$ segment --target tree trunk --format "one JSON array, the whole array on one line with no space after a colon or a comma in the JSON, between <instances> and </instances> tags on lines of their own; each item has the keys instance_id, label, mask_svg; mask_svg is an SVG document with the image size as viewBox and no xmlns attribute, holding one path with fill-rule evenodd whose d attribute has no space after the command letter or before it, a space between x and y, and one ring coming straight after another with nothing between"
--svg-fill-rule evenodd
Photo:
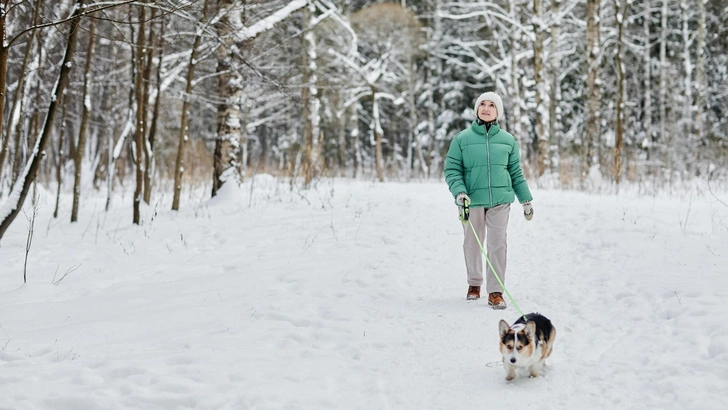
<instances>
[{"instance_id":1,"label":"tree trunk","mask_svg":"<svg viewBox=\"0 0 728 410\"><path fill-rule=\"evenodd\" d=\"M587 29L586 33L587 51L587 106L585 130L584 153L583 151L584 167L581 180L584 181L589 172L592 165L598 162L597 155L597 150L600 138L600 101L601 93L599 75L601 48L599 31L600 29L600 0L587 0Z\"/></svg>"},{"instance_id":2,"label":"tree trunk","mask_svg":"<svg viewBox=\"0 0 728 410\"><path fill-rule=\"evenodd\" d=\"M339 168L338 175L343 177L346 167L346 112L343 107L339 117L338 155L338 164ZM345 102L345 94L343 91L339 91L339 100L342 107Z\"/></svg>"},{"instance_id":3,"label":"tree trunk","mask_svg":"<svg viewBox=\"0 0 728 410\"><path fill-rule=\"evenodd\" d=\"M416 88L414 78L416 74L416 65L413 58L411 56L409 63L408 83L409 93L409 116L410 128L408 134L407 154L405 174L408 180L411 176L413 165L413 152L416 148L417 156L418 158L422 159L423 155L422 154L421 145L418 140L417 135L418 122L417 115L415 94ZM424 164L420 164L424 174L426 171Z\"/></svg>"},{"instance_id":4,"label":"tree trunk","mask_svg":"<svg viewBox=\"0 0 728 410\"><path fill-rule=\"evenodd\" d=\"M248 98L244 96L241 109L242 111L241 140L241 151L240 160L239 175L243 176L246 175L248 169L249 155L250 155L248 147L250 141L249 140L247 126L249 119L250 106Z\"/></svg>"},{"instance_id":5,"label":"tree trunk","mask_svg":"<svg viewBox=\"0 0 728 410\"><path fill-rule=\"evenodd\" d=\"M21 178L17 181L7 202L0 205L0 240L22 208L23 204L38 171L44 155L46 145L51 136L57 109L69 79L78 31L79 17L83 10L83 0L77 0L74 8L70 25L67 45L61 65L58 79L53 91L53 97L50 102L41 135L36 140L35 147Z\"/></svg>"},{"instance_id":6,"label":"tree trunk","mask_svg":"<svg viewBox=\"0 0 728 410\"><path fill-rule=\"evenodd\" d=\"M559 79L560 69L560 62L558 52L561 20L558 18L552 16L550 53L549 59L550 63L550 73L549 104L549 123L548 134L550 138L557 147L555 155L559 156L561 153L561 138L557 138L557 129L558 101L560 98L560 83ZM551 5L551 15L556 17L560 12L560 0L552 0ZM552 169L555 173L558 169ZM552 167L555 165L550 162Z\"/></svg>"},{"instance_id":7,"label":"tree trunk","mask_svg":"<svg viewBox=\"0 0 728 410\"><path fill-rule=\"evenodd\" d=\"M427 151L421 149L422 155L421 160L423 163L423 169L425 173L425 177L428 178L431 172L430 167L431 151L429 150L435 146L436 136L436 121L435 114L437 107L435 100L435 64L434 60L438 58L431 53L427 53L427 81L426 85L427 89L427 118L428 132L426 136L420 139L420 143L427 147ZM431 40L432 48L437 47L438 34L436 32ZM436 1L436 7L439 7L439 1Z\"/></svg>"},{"instance_id":8,"label":"tree trunk","mask_svg":"<svg viewBox=\"0 0 728 410\"><path fill-rule=\"evenodd\" d=\"M60 130L59 130L57 159L56 170L56 176L57 186L56 199L53 217L57 219L59 210L60 196L62 185L62 175L64 159L63 156L63 149L66 130L65 120L67 108L67 97L63 95L61 103Z\"/></svg>"},{"instance_id":9,"label":"tree trunk","mask_svg":"<svg viewBox=\"0 0 728 410\"><path fill-rule=\"evenodd\" d=\"M684 96L685 100L683 104L683 118L681 118L683 134L686 138L682 142L686 144L688 151L694 151L697 147L693 130L693 105L692 92L693 88L692 81L692 73L693 69L690 51L691 39L690 41L689 15L688 4L686 0L681 0L680 4L682 25L683 55L684 78L683 76ZM696 165L691 161L686 161L686 168L692 168ZM702 0L697 0L700 4Z\"/></svg>"},{"instance_id":10,"label":"tree trunk","mask_svg":"<svg viewBox=\"0 0 728 410\"><path fill-rule=\"evenodd\" d=\"M148 181L145 181L145 187L149 187L148 191L145 189L145 202L150 203L151 195L151 189L153 186L153 178L156 168L156 160L154 155L156 144L156 138L161 100L162 85L161 76L161 68L164 50L164 19L161 24L158 49L158 62L156 73L156 88L155 99L148 139L148 148L150 160L148 166L148 170L146 174L148 177Z\"/></svg>"},{"instance_id":11,"label":"tree trunk","mask_svg":"<svg viewBox=\"0 0 728 410\"><path fill-rule=\"evenodd\" d=\"M96 20L92 18L89 34L89 41L87 49L87 60L84 68L83 107L76 152L74 158L74 175L73 202L71 216L71 222L77 222L79 206L81 187L82 168L85 151L87 136L87 132L92 106L91 99L92 95L91 84L91 71L95 48L96 36Z\"/></svg>"},{"instance_id":12,"label":"tree trunk","mask_svg":"<svg viewBox=\"0 0 728 410\"><path fill-rule=\"evenodd\" d=\"M644 114L645 140L647 148L647 157L648 163L652 156L655 143L654 133L652 127L653 117L652 108L651 55L650 45L651 7L651 0L645 0L645 5L643 25L644 45L643 55L644 59Z\"/></svg>"},{"instance_id":13,"label":"tree trunk","mask_svg":"<svg viewBox=\"0 0 728 410\"><path fill-rule=\"evenodd\" d=\"M355 178L361 174L363 158L362 152L360 135L359 128L359 116L358 112L359 104L354 102L351 106L350 122L351 132L351 136L353 140L354 148L354 157L355 161L354 168L354 176Z\"/></svg>"},{"instance_id":14,"label":"tree trunk","mask_svg":"<svg viewBox=\"0 0 728 410\"><path fill-rule=\"evenodd\" d=\"M380 117L378 101L375 88L372 88L372 105L373 128L375 139L375 165L377 177L380 182L384 182L383 169L382 133L383 134L380 122Z\"/></svg>"},{"instance_id":15,"label":"tree trunk","mask_svg":"<svg viewBox=\"0 0 728 410\"><path fill-rule=\"evenodd\" d=\"M318 176L319 170L318 145L320 117L319 111L320 101L318 96L316 54L316 40L311 22L315 17L315 5L311 2L308 6L303 8L303 38L301 66L303 74L302 83L302 94L304 129L304 150L303 161L304 187L308 187L312 180Z\"/></svg>"},{"instance_id":16,"label":"tree trunk","mask_svg":"<svg viewBox=\"0 0 728 410\"><path fill-rule=\"evenodd\" d=\"M143 201L147 204L151 202L152 179L152 164L154 160L153 153L153 145L147 136L151 136L151 131L147 134L146 124L149 124L147 107L149 103L149 99L151 82L151 75L153 63L153 59L154 53L150 50L154 50L156 43L156 38L154 30L154 24L149 24L149 37L148 42L145 46L146 61L144 62L143 87L144 115L144 123L145 125L143 138L144 150ZM152 8L150 21L154 22L156 15L156 8ZM156 98L160 97L157 93Z\"/></svg>"},{"instance_id":17,"label":"tree trunk","mask_svg":"<svg viewBox=\"0 0 728 410\"><path fill-rule=\"evenodd\" d=\"M514 27L510 34L511 42L511 60L510 75L511 91L512 97L507 99L511 107L510 113L511 113L509 132L518 139L522 137L521 116L521 93L520 86L521 76L519 72L519 60L518 56L521 46L521 33L518 27ZM511 18L518 23L520 14L518 11L518 7L515 0L509 0L509 13Z\"/></svg>"},{"instance_id":18,"label":"tree trunk","mask_svg":"<svg viewBox=\"0 0 728 410\"><path fill-rule=\"evenodd\" d=\"M703 0L698 0L698 10L699 16L698 33L697 56L695 86L696 90L695 113L695 128L698 145L696 163L700 163L702 149L705 147L704 112L705 78L704 80L705 64L706 32L706 18L705 5Z\"/></svg>"},{"instance_id":19,"label":"tree trunk","mask_svg":"<svg viewBox=\"0 0 728 410\"><path fill-rule=\"evenodd\" d=\"M544 73L543 50L543 20L544 14L542 10L542 4L541 0L533 0L534 14L533 18L534 42L534 75L536 107L535 106L536 116L537 150L537 175L542 176L549 165L549 136L547 130L547 94L546 89L548 86Z\"/></svg>"},{"instance_id":20,"label":"tree trunk","mask_svg":"<svg viewBox=\"0 0 728 410\"><path fill-rule=\"evenodd\" d=\"M667 56L667 39L670 29L667 25L668 7L668 0L663 0L661 16L661 36L660 45L659 94L659 104L660 126L659 140L663 147L667 140L667 81L667 71L668 67ZM660 151L665 153L665 150Z\"/></svg>"},{"instance_id":21,"label":"tree trunk","mask_svg":"<svg viewBox=\"0 0 728 410\"><path fill-rule=\"evenodd\" d=\"M139 225L140 223L140 204L142 200L144 181L145 121L146 103L144 100L144 87L143 82L145 58L146 38L146 26L145 22L146 18L146 9L144 5L140 8L139 21L139 27L137 39L136 50L134 54L134 61L136 66L135 79L136 121L134 140L135 142L135 159L136 183L133 201L133 223Z\"/></svg>"},{"instance_id":22,"label":"tree trunk","mask_svg":"<svg viewBox=\"0 0 728 410\"><path fill-rule=\"evenodd\" d=\"M7 150L10 133L8 132L4 133L3 130L5 105L7 86L7 69L9 53L9 49L7 45L6 20L8 8L8 0L2 0L2 4L0 4L0 141L0 178L2 175L3 165ZM30 41L28 47L32 47L32 41ZM24 80L24 75L21 75L21 81ZM23 89L19 85L18 90ZM8 134L4 137L2 136Z\"/></svg>"},{"instance_id":23,"label":"tree trunk","mask_svg":"<svg viewBox=\"0 0 728 410\"><path fill-rule=\"evenodd\" d=\"M202 30L200 28L195 35L188 65L188 70L186 78L185 93L183 96L180 131L178 139L178 149L175 163L174 176L174 181L172 210L178 210L181 193L182 178L185 168L185 160L184 162L186 144L188 140L188 124L190 100L193 86L194 74L197 62L198 49L201 41ZM206 19L207 8L209 0L205 0L203 6L202 17L200 23L201 25Z\"/></svg>"},{"instance_id":24,"label":"tree trunk","mask_svg":"<svg viewBox=\"0 0 728 410\"><path fill-rule=\"evenodd\" d=\"M625 75L624 58L624 27L629 11L629 1L615 0L616 19L616 23L618 27L617 50L615 61L617 68L617 82L618 88L617 92L616 113L615 147L614 154L614 177L616 184L620 183L622 172L624 138L623 140L624 128Z\"/></svg>"},{"instance_id":25,"label":"tree trunk","mask_svg":"<svg viewBox=\"0 0 728 410\"><path fill-rule=\"evenodd\" d=\"M217 123L217 133L213 163L212 197L228 181L238 182L238 163L237 158L241 135L241 114L240 103L243 82L238 72L233 69L232 59L234 43L233 33L234 17L228 9L233 6L233 0L218 0L219 8L218 14L223 15L216 25L217 33L222 43L217 51L218 99L224 102L218 106Z\"/></svg>"}]
</instances>

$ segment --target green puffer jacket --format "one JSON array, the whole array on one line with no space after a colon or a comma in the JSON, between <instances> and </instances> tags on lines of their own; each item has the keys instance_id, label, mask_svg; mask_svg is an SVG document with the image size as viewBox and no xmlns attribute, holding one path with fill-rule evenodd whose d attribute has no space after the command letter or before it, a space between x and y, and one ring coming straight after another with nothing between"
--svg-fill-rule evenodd
<instances>
[{"instance_id":1,"label":"green puffer jacket","mask_svg":"<svg viewBox=\"0 0 728 410\"><path fill-rule=\"evenodd\" d=\"M472 207L482 207L489 208L499 205L514 202L516 196L521 203L531 201L532 197L521 168L519 148L515 138L507 132L500 129L499 124L492 124L486 137L485 126L474 121L470 128L463 130L452 140L445 163L444 175L450 191L455 198L459 192L465 192L470 198Z\"/></svg>"}]
</instances>

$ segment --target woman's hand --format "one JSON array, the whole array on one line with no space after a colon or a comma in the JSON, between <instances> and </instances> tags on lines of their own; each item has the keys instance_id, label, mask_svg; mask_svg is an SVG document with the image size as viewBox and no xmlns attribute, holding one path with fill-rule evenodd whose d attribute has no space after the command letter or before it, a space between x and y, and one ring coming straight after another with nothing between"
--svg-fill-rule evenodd
<instances>
[{"instance_id":1,"label":"woman's hand","mask_svg":"<svg viewBox=\"0 0 728 410\"><path fill-rule=\"evenodd\" d=\"M533 208L530 201L526 201L522 205L524 209L524 216L527 221L530 221L533 217Z\"/></svg>"},{"instance_id":2,"label":"woman's hand","mask_svg":"<svg viewBox=\"0 0 728 410\"><path fill-rule=\"evenodd\" d=\"M466 200L469 204L470 203L470 199L468 195L464 192L461 192L457 194L456 199L456 203L460 206L464 206Z\"/></svg>"}]
</instances>

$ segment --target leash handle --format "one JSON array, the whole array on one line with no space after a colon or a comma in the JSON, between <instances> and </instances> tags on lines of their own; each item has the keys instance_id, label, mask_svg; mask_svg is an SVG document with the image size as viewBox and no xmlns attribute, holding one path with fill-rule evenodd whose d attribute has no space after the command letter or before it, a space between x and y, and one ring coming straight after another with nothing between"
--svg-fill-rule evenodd
<instances>
[{"instance_id":1,"label":"leash handle","mask_svg":"<svg viewBox=\"0 0 728 410\"><path fill-rule=\"evenodd\" d=\"M468 200L464 200L463 205L461 208L460 217L461 223L465 223L470 220L469 219L469 211L470 213L469 206L469 202Z\"/></svg>"}]
</instances>

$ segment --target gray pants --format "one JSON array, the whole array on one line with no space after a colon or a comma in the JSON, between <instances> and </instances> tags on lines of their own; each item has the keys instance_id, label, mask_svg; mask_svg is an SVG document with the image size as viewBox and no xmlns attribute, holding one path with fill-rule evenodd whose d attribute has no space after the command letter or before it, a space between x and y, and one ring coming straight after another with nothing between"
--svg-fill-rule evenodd
<instances>
[{"instance_id":1,"label":"gray pants","mask_svg":"<svg viewBox=\"0 0 728 410\"><path fill-rule=\"evenodd\" d=\"M500 279L505 283L505 279L507 252L507 227L509 220L510 204L504 204L489 208L470 208L470 217L473 227L467 222L463 224L464 234L464 242L463 246L469 286L483 286L483 257L477 240L473 232L474 228L486 250L487 256ZM491 267L486 264L486 293L503 292L502 288L492 271Z\"/></svg>"}]
</instances>

